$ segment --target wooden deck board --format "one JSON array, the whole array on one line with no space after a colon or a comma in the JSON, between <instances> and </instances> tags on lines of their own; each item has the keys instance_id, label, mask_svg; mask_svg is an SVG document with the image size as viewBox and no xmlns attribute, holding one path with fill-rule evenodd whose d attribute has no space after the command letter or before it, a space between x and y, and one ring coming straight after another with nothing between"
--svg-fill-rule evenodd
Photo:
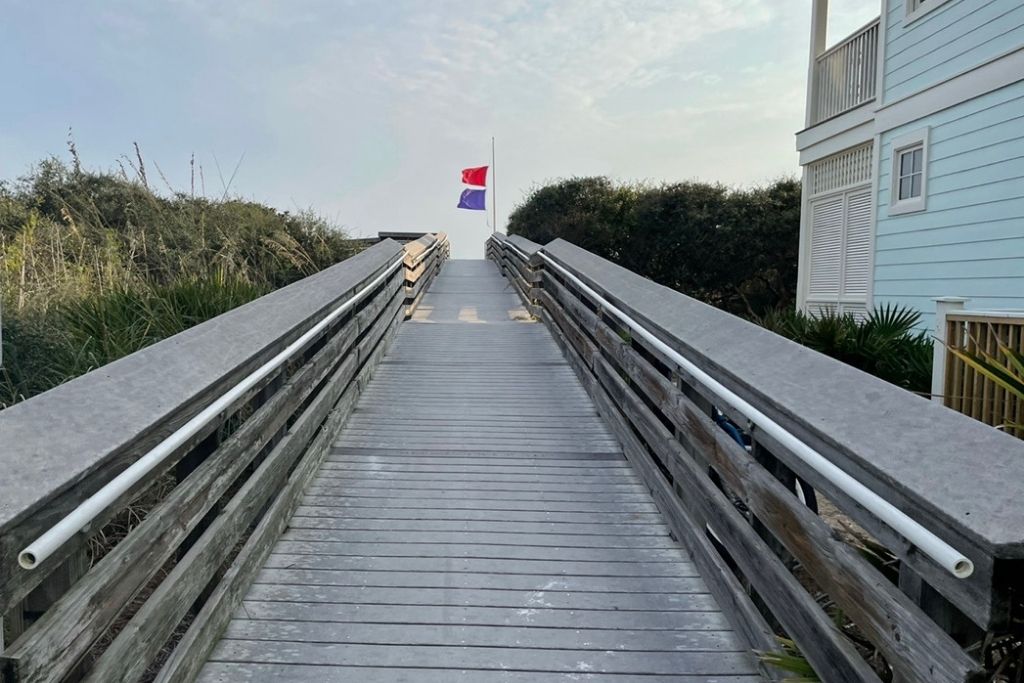
<instances>
[{"instance_id":1,"label":"wooden deck board","mask_svg":"<svg viewBox=\"0 0 1024 683\"><path fill-rule=\"evenodd\" d=\"M544 327L533 322L491 263L449 262L395 342L278 543L200 676L201 681L501 681L696 682L749 683L758 680L755 666L692 563L673 540L650 497Z\"/></svg>"}]
</instances>

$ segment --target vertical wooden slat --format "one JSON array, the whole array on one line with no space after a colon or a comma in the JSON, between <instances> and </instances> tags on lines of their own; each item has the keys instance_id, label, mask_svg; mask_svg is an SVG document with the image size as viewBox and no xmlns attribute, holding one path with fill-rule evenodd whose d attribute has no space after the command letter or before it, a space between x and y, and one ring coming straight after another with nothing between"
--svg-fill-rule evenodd
<instances>
[{"instance_id":1,"label":"vertical wooden slat","mask_svg":"<svg viewBox=\"0 0 1024 683\"><path fill-rule=\"evenodd\" d=\"M981 379L980 392L976 399L982 420L987 424L991 424L994 416L992 410L995 385L988 377L983 375ZM990 325L979 324L979 344L983 353L989 357L994 357L995 353L994 335Z\"/></svg>"},{"instance_id":2,"label":"vertical wooden slat","mask_svg":"<svg viewBox=\"0 0 1024 683\"><path fill-rule=\"evenodd\" d=\"M946 356L947 360L945 396L945 404L956 411L962 411L963 383L963 363L947 352ZM947 324L947 343L955 345L962 345L963 335L963 324L959 321L950 319Z\"/></svg>"},{"instance_id":3,"label":"vertical wooden slat","mask_svg":"<svg viewBox=\"0 0 1024 683\"><path fill-rule=\"evenodd\" d=\"M964 413L978 420L976 396L979 390L979 380L977 372L969 366L965 366L965 375ZM976 353L978 349L977 331L975 323L971 322L967 324L968 336L966 343L967 350L971 353Z\"/></svg>"},{"instance_id":4,"label":"vertical wooden slat","mask_svg":"<svg viewBox=\"0 0 1024 683\"><path fill-rule=\"evenodd\" d=\"M1006 390L992 382L992 402L991 411L993 424L1002 424L1005 420L1004 410L1008 396ZM1009 327L1006 323L991 324L990 329L995 340L996 353L998 354L998 349L1000 345L1008 342L1008 337Z\"/></svg>"},{"instance_id":5,"label":"vertical wooden slat","mask_svg":"<svg viewBox=\"0 0 1024 683\"><path fill-rule=\"evenodd\" d=\"M944 369L943 384L941 388L942 402L947 407L953 407L954 403L954 397L955 375L956 368L953 355L946 350L943 356ZM955 338L954 335L957 328L954 320L947 319L945 323L944 339L949 343L953 343Z\"/></svg>"},{"instance_id":6,"label":"vertical wooden slat","mask_svg":"<svg viewBox=\"0 0 1024 683\"><path fill-rule=\"evenodd\" d=\"M994 390L993 417L996 424L1004 424L1007 420L1006 410L1011 397L1007 391L1001 387L996 386ZM1006 323L1001 323L994 326L997 338L999 342L1008 346L1012 343L1012 327Z\"/></svg>"},{"instance_id":7,"label":"vertical wooden slat","mask_svg":"<svg viewBox=\"0 0 1024 683\"><path fill-rule=\"evenodd\" d=\"M1014 422L1018 425L1024 425L1024 401L1016 397L1013 401L1015 408L1008 411ZM1014 347L1020 354L1024 354L1024 323L1014 327L1016 338ZM1024 428L1018 427L1014 432L1019 437L1024 437Z\"/></svg>"}]
</instances>

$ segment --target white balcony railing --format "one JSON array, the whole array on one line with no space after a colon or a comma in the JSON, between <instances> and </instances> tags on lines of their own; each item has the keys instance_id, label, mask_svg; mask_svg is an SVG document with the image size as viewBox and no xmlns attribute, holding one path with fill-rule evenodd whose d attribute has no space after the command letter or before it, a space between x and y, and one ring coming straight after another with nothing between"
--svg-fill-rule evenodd
<instances>
[{"instance_id":1,"label":"white balcony railing","mask_svg":"<svg viewBox=\"0 0 1024 683\"><path fill-rule=\"evenodd\" d=\"M818 56L815 63L811 95L812 99L811 124L816 124L875 99L876 94L879 32L879 18Z\"/></svg>"}]
</instances>

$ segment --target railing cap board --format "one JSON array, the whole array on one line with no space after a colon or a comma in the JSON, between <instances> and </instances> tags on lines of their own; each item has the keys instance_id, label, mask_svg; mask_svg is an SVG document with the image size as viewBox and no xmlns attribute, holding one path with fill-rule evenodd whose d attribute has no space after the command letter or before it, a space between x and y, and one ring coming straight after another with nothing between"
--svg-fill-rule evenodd
<instances>
[{"instance_id":1,"label":"railing cap board","mask_svg":"<svg viewBox=\"0 0 1024 683\"><path fill-rule=\"evenodd\" d=\"M417 257L432 246L435 242L443 239L444 233L428 233L413 241L408 242L404 245L406 262L411 264Z\"/></svg>"},{"instance_id":2,"label":"railing cap board","mask_svg":"<svg viewBox=\"0 0 1024 683\"><path fill-rule=\"evenodd\" d=\"M542 249L542 245L538 244L519 235L509 235L507 239L518 248L526 254L531 256Z\"/></svg>"},{"instance_id":3,"label":"railing cap board","mask_svg":"<svg viewBox=\"0 0 1024 683\"><path fill-rule=\"evenodd\" d=\"M1024 508L1019 497L1019 483L1024 481L1024 442L755 325L658 284L558 238L544 247L544 252L576 273L580 278L631 313L644 326L741 395L751 398L769 415L783 416L794 426L832 446L876 481L862 481L885 498L887 486L937 518L917 520L941 536L948 536L939 525L949 526L995 557L1024 558Z\"/></svg>"},{"instance_id":4,"label":"railing cap board","mask_svg":"<svg viewBox=\"0 0 1024 683\"><path fill-rule=\"evenodd\" d=\"M1015 325L1024 323L1024 310L1008 309L995 311L966 309L968 310L959 310L946 313L946 319L950 321L976 322L998 324L1010 324Z\"/></svg>"},{"instance_id":5,"label":"railing cap board","mask_svg":"<svg viewBox=\"0 0 1024 683\"><path fill-rule=\"evenodd\" d=\"M435 239L432 234L427 234L415 240L405 243L404 248L406 261L410 262L430 247L434 243Z\"/></svg>"},{"instance_id":6,"label":"railing cap board","mask_svg":"<svg viewBox=\"0 0 1024 683\"><path fill-rule=\"evenodd\" d=\"M507 235L505 238L513 244L527 255L531 256L542 248L542 245L533 242L519 235Z\"/></svg>"},{"instance_id":7,"label":"railing cap board","mask_svg":"<svg viewBox=\"0 0 1024 683\"><path fill-rule=\"evenodd\" d=\"M112 455L129 448L155 426L178 413L232 374L251 371L316 322L347 295L402 253L402 245L387 239L338 264L104 366L0 412L0 471L5 472L0 492L0 532L22 519L57 495L85 478Z\"/></svg>"}]
</instances>

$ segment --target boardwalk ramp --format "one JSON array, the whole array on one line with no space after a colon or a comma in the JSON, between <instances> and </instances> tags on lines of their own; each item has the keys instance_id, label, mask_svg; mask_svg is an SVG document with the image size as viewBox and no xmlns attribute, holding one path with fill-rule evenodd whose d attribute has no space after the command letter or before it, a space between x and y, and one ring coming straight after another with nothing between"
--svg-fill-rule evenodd
<instances>
[{"instance_id":1,"label":"boardwalk ramp","mask_svg":"<svg viewBox=\"0 0 1024 683\"><path fill-rule=\"evenodd\" d=\"M754 663L696 569L671 536L652 501L544 326L536 324L490 261L450 261L436 279L411 320L402 325L393 344L201 674L201 681L539 681L716 681L738 683L757 680Z\"/></svg>"},{"instance_id":2,"label":"boardwalk ramp","mask_svg":"<svg viewBox=\"0 0 1024 683\"><path fill-rule=\"evenodd\" d=\"M1018 630L1024 583L1024 511L1015 482L1024 481L1024 442L655 282L558 238L545 245L495 232L484 247L489 261L451 261L445 233L430 233L402 246L388 238L333 266L0 411L0 671L0 683L147 683L316 681L747 683L791 677L768 662L802 658L821 681L845 683L972 683L988 680Z\"/></svg>"}]
</instances>

